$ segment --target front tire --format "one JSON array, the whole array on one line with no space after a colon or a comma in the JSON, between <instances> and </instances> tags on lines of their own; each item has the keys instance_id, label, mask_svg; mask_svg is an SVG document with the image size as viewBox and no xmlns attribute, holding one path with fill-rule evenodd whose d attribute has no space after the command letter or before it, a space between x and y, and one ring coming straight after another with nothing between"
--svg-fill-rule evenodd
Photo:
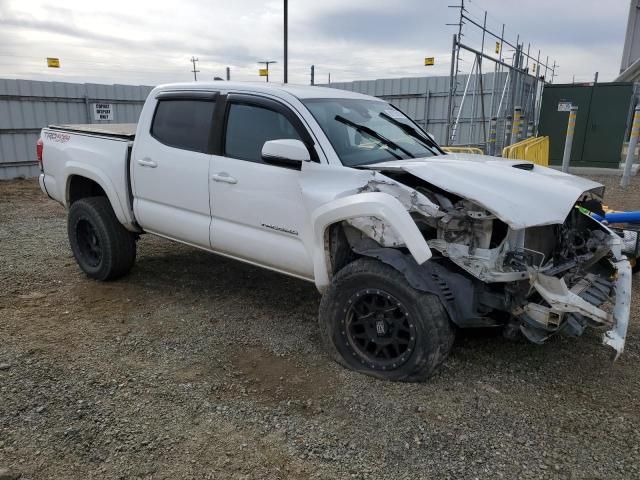
<instances>
[{"instance_id":1,"label":"front tire","mask_svg":"<svg viewBox=\"0 0 640 480\"><path fill-rule=\"evenodd\" d=\"M453 344L454 329L437 296L413 289L402 274L392 267L374 259L364 258L354 261L338 272L321 301L319 315L320 329L325 343L333 358L342 365L350 369L385 380L413 382L423 381L430 377L446 358Z\"/></svg>"},{"instance_id":2,"label":"front tire","mask_svg":"<svg viewBox=\"0 0 640 480\"><path fill-rule=\"evenodd\" d=\"M90 277L101 281L117 279L127 274L135 263L136 253L136 247L135 236L120 224L109 202L107 197L88 197L74 202L69 209L68 220L68 235L71 249L80 268Z\"/></svg>"}]
</instances>

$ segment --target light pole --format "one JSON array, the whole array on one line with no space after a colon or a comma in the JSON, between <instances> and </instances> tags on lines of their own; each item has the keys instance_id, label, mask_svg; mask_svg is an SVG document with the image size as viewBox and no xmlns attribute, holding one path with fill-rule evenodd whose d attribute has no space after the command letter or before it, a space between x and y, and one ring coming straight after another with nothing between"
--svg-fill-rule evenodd
<instances>
[{"instance_id":1,"label":"light pole","mask_svg":"<svg viewBox=\"0 0 640 480\"><path fill-rule=\"evenodd\" d=\"M266 77L266 82L269 82L269 65L277 63L277 61L261 61L257 63L260 65L265 65L265 75L260 75Z\"/></svg>"},{"instance_id":2,"label":"light pole","mask_svg":"<svg viewBox=\"0 0 640 480\"><path fill-rule=\"evenodd\" d=\"M288 0L284 0L284 84L288 83Z\"/></svg>"}]
</instances>

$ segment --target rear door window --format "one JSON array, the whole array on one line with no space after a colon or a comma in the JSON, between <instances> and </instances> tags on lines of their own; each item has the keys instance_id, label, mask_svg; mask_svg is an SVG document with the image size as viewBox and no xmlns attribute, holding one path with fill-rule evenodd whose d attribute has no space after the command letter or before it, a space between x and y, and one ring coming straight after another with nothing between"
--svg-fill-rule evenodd
<instances>
[{"instance_id":1,"label":"rear door window","mask_svg":"<svg viewBox=\"0 0 640 480\"><path fill-rule=\"evenodd\" d=\"M209 153L209 141L213 124L213 118L215 106L215 100L177 99L159 100L154 117L151 129L151 135L160 142L168 146L196 152Z\"/></svg>"}]
</instances>

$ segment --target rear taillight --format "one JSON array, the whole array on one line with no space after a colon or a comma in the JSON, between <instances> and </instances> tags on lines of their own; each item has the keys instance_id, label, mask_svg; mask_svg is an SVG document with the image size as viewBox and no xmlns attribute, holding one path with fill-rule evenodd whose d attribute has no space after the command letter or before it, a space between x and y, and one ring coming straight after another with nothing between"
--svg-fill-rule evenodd
<instances>
[{"instance_id":1,"label":"rear taillight","mask_svg":"<svg viewBox=\"0 0 640 480\"><path fill-rule=\"evenodd\" d=\"M41 138L37 140L36 148L37 158L37 159L40 170L43 171L43 142Z\"/></svg>"}]
</instances>

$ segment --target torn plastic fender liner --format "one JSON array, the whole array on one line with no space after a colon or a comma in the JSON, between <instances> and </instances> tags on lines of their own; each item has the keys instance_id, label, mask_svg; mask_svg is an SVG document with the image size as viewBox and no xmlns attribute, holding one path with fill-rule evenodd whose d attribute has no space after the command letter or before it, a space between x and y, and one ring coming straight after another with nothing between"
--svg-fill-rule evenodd
<instances>
[{"instance_id":1,"label":"torn plastic fender liner","mask_svg":"<svg viewBox=\"0 0 640 480\"><path fill-rule=\"evenodd\" d=\"M325 231L331 225L346 220L362 217L375 217L390 226L398 237L402 240L417 264L421 264L431 258L431 251L414 221L401 202L387 193L374 192L351 195L331 201L319 207L312 213L311 224L313 228L314 239L313 258L315 283L319 291L323 292L329 286L330 280L329 264L325 246Z\"/></svg>"},{"instance_id":2,"label":"torn plastic fender liner","mask_svg":"<svg viewBox=\"0 0 640 480\"><path fill-rule=\"evenodd\" d=\"M426 262L421 265L417 264L414 259L398 250L393 248L360 248L356 245L353 250L358 254L375 258L391 266L403 274L411 286L418 290L437 295L450 318L453 323L459 326L474 326L470 322L478 316L474 308L474 284L470 279L462 275L452 272L435 261Z\"/></svg>"}]
</instances>

